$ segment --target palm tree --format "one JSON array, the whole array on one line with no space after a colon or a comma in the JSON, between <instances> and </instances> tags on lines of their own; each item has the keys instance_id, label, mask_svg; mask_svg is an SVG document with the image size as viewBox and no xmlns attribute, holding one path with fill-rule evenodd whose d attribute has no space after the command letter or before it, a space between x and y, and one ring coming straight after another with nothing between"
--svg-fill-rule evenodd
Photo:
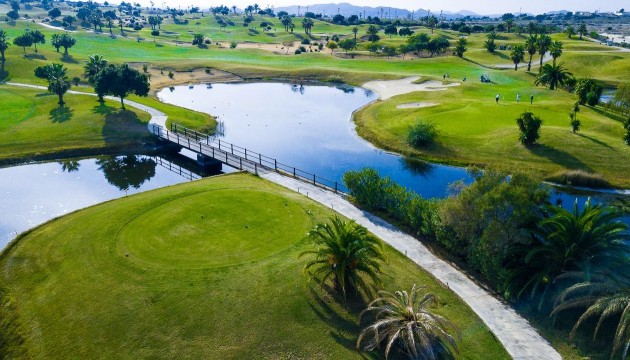
<instances>
[{"instance_id":1,"label":"palm tree","mask_svg":"<svg viewBox=\"0 0 630 360\"><path fill-rule=\"evenodd\" d=\"M46 66L47 78L49 84L48 91L57 95L59 99L58 104L62 107L65 103L63 100L63 95L70 89L71 85L70 79L68 77L66 71L68 70L61 64L54 63Z\"/></svg>"},{"instance_id":2,"label":"palm tree","mask_svg":"<svg viewBox=\"0 0 630 360\"><path fill-rule=\"evenodd\" d=\"M524 53L525 51L523 46L521 45L515 45L512 50L510 54L511 59L515 65L515 71L517 71L519 63L524 60Z\"/></svg>"},{"instance_id":3,"label":"palm tree","mask_svg":"<svg viewBox=\"0 0 630 360\"><path fill-rule=\"evenodd\" d=\"M93 85L95 84L97 75L104 69L108 66L108 60L104 59L102 55L95 54L89 58L88 62L84 65L84 78L88 79L88 82ZM98 94L99 102L103 103L103 94Z\"/></svg>"},{"instance_id":4,"label":"palm tree","mask_svg":"<svg viewBox=\"0 0 630 360\"><path fill-rule=\"evenodd\" d=\"M558 276L564 273L593 268L614 267L625 268L628 259L625 241L630 240L630 236L626 232L628 228L626 224L620 221L621 213L613 207L600 205L592 205L589 198L583 209L579 210L577 200L574 204L572 212L559 206L547 206L546 211L546 217L537 225L536 238L536 243L528 246L528 250L524 258L525 264L522 270L524 275L529 279L521 289L521 293L529 288L533 297L539 290L543 290L541 305L545 295L553 285L558 285Z\"/></svg>"},{"instance_id":5,"label":"palm tree","mask_svg":"<svg viewBox=\"0 0 630 360\"><path fill-rule=\"evenodd\" d=\"M357 33L359 32L359 28L356 26L352 28L352 31L354 35L354 40L356 44L357 41Z\"/></svg>"},{"instance_id":6,"label":"palm tree","mask_svg":"<svg viewBox=\"0 0 630 360\"><path fill-rule=\"evenodd\" d=\"M454 336L449 334L449 330L457 333L457 329L450 321L439 315L432 313L430 309L438 303L436 299L431 293L419 294L426 287L418 287L414 284L409 294L405 291L397 291L393 293L379 290L379 298L373 300L361 314L361 318L368 313L376 313L374 322L362 331L356 343L357 348L367 351L372 351L384 343L386 359L394 346L398 346L410 359L438 359L442 355L452 355L452 350L458 351Z\"/></svg>"},{"instance_id":7,"label":"palm tree","mask_svg":"<svg viewBox=\"0 0 630 360\"><path fill-rule=\"evenodd\" d=\"M549 50L551 57L552 55L553 60L553 64L557 63L556 62L556 59L562 55L563 51L563 43L560 41L555 41L550 45Z\"/></svg>"},{"instance_id":8,"label":"palm tree","mask_svg":"<svg viewBox=\"0 0 630 360\"><path fill-rule=\"evenodd\" d=\"M431 30L431 34L433 34L434 30L438 23L438 19L434 16L430 16L427 21L427 25Z\"/></svg>"},{"instance_id":9,"label":"palm tree","mask_svg":"<svg viewBox=\"0 0 630 360\"><path fill-rule=\"evenodd\" d=\"M549 85L549 89L552 90L556 89L558 85L563 85L571 78L572 74L563 67L563 63L558 64L545 64L541 69L541 71L535 81L535 85Z\"/></svg>"},{"instance_id":10,"label":"palm tree","mask_svg":"<svg viewBox=\"0 0 630 360\"><path fill-rule=\"evenodd\" d=\"M0 69L4 71L5 62L6 60L5 55L5 51L9 48L10 44L7 37L7 33L2 29L0 29L0 62L1 66Z\"/></svg>"},{"instance_id":11,"label":"palm tree","mask_svg":"<svg viewBox=\"0 0 630 360\"><path fill-rule=\"evenodd\" d=\"M302 21L302 27L304 28L305 32L307 35L310 34L311 30L314 25L314 21L310 18L303 18Z\"/></svg>"},{"instance_id":12,"label":"palm tree","mask_svg":"<svg viewBox=\"0 0 630 360\"><path fill-rule=\"evenodd\" d=\"M369 40L373 42L375 42L378 40L378 36L379 28L373 24L369 26L367 30L367 34L369 35Z\"/></svg>"},{"instance_id":13,"label":"palm tree","mask_svg":"<svg viewBox=\"0 0 630 360\"><path fill-rule=\"evenodd\" d=\"M531 70L531 66L533 55L535 55L537 51L537 47L538 41L537 35L530 35L530 36L525 42L525 48L526 50L529 55L529 59L527 71L529 72Z\"/></svg>"},{"instance_id":14,"label":"palm tree","mask_svg":"<svg viewBox=\"0 0 630 360\"><path fill-rule=\"evenodd\" d=\"M508 19L505 21L506 29L507 27L507 31L509 34L511 29L514 25L514 20L512 19Z\"/></svg>"},{"instance_id":15,"label":"palm tree","mask_svg":"<svg viewBox=\"0 0 630 360\"><path fill-rule=\"evenodd\" d=\"M593 337L594 341L602 325L607 319L618 317L618 323L614 334L611 358L623 348L621 358L626 359L630 345L630 284L627 279L613 276L609 273L604 276L596 276L592 279L573 285L562 292L552 312L552 317L567 309L586 309L575 324L570 335L572 341L579 327L592 318L598 318L594 331Z\"/></svg>"},{"instance_id":16,"label":"palm tree","mask_svg":"<svg viewBox=\"0 0 630 360\"><path fill-rule=\"evenodd\" d=\"M335 289L341 292L345 301L347 289L362 290L369 294L370 288L361 275L365 275L375 283L380 283L377 275L381 273L380 263L383 259L380 241L368 233L366 228L357 224L353 221L344 222L337 216L333 216L329 223L319 224L308 233L308 237L319 247L315 250L309 250L302 252L299 256L312 255L316 257L306 264L304 270L310 273L311 277L322 276L319 280L322 285L328 278L332 278Z\"/></svg>"},{"instance_id":17,"label":"palm tree","mask_svg":"<svg viewBox=\"0 0 630 360\"><path fill-rule=\"evenodd\" d=\"M550 47L552 42L550 36L543 34L538 37L537 48L538 52L540 56L540 65L542 69L544 55L546 54Z\"/></svg>"},{"instance_id":18,"label":"palm tree","mask_svg":"<svg viewBox=\"0 0 630 360\"><path fill-rule=\"evenodd\" d=\"M578 27L578 29L579 39L582 40L583 35L587 35L588 34L588 30L585 24L583 23L581 23Z\"/></svg>"}]
</instances>

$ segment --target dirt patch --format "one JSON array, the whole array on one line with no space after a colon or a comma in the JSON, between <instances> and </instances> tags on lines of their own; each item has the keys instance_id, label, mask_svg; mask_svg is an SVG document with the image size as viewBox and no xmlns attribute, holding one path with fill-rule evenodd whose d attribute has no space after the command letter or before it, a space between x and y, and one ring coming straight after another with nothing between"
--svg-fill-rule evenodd
<instances>
[{"instance_id":1,"label":"dirt patch","mask_svg":"<svg viewBox=\"0 0 630 360\"><path fill-rule=\"evenodd\" d=\"M416 102L412 103L408 103L397 105L397 109L413 109L429 107L438 105L438 103L420 102Z\"/></svg>"},{"instance_id":2,"label":"dirt patch","mask_svg":"<svg viewBox=\"0 0 630 360\"><path fill-rule=\"evenodd\" d=\"M243 79L231 73L209 68L197 68L183 71L165 67L163 68L155 67L150 64L147 64L149 67L146 74L150 76L151 92L154 96L159 91L164 88L172 86L192 84L215 83L237 82ZM144 73L143 68L144 63L129 63L130 67L134 68L139 71ZM169 78L169 72L173 72L173 78Z\"/></svg>"},{"instance_id":3,"label":"dirt patch","mask_svg":"<svg viewBox=\"0 0 630 360\"><path fill-rule=\"evenodd\" d=\"M461 85L458 83L453 83L445 84L440 81L430 80L420 83L415 83L420 79L419 75L398 80L378 81L372 81L363 85L363 87L376 92L383 101L394 96L405 94L418 91L440 91L447 90L449 87Z\"/></svg>"}]
</instances>

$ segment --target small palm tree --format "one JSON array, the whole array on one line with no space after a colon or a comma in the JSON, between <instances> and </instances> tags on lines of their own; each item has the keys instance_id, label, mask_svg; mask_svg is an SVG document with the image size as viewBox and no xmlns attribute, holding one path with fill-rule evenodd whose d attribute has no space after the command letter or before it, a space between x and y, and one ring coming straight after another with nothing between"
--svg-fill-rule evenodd
<instances>
[{"instance_id":1,"label":"small palm tree","mask_svg":"<svg viewBox=\"0 0 630 360\"><path fill-rule=\"evenodd\" d=\"M600 205L592 205L589 198L583 209L579 210L577 200L574 204L572 212L559 206L550 206L546 208L546 217L538 224L536 232L536 243L529 246L530 250L524 258L525 262L523 273L529 279L522 288L521 293L529 288L532 296L541 289L545 295L560 275L567 272L574 272L582 269L611 267L625 268L628 260L626 243L630 238L627 232L628 226L619 220L622 214L613 207Z\"/></svg>"},{"instance_id":2,"label":"small palm tree","mask_svg":"<svg viewBox=\"0 0 630 360\"><path fill-rule=\"evenodd\" d=\"M581 23L578 27L578 29L579 39L582 40L583 36L588 34L588 30L585 24L583 23Z\"/></svg>"},{"instance_id":3,"label":"small palm tree","mask_svg":"<svg viewBox=\"0 0 630 360\"><path fill-rule=\"evenodd\" d=\"M571 78L572 74L563 67L563 63L558 64L545 64L541 69L541 71L535 81L535 85L548 85L550 90L556 89L560 85L564 85Z\"/></svg>"},{"instance_id":4,"label":"small palm tree","mask_svg":"<svg viewBox=\"0 0 630 360\"><path fill-rule=\"evenodd\" d=\"M360 318L369 313L376 313L374 322L362 331L356 343L357 348L367 351L371 351L385 344L385 354L386 359L395 345L411 359L437 359L442 355L452 355L453 350L457 353L457 347L454 336L448 332L455 332L459 338L456 326L440 315L432 313L430 308L437 304L436 298L431 293L419 294L424 288L414 285L409 293L405 291L397 291L393 294L385 291L379 291L379 298L373 300L361 314Z\"/></svg>"},{"instance_id":5,"label":"small palm tree","mask_svg":"<svg viewBox=\"0 0 630 360\"><path fill-rule=\"evenodd\" d=\"M512 50L510 54L511 59L515 65L515 71L517 71L519 63L524 60L524 49L522 45L515 45Z\"/></svg>"},{"instance_id":6,"label":"small palm tree","mask_svg":"<svg viewBox=\"0 0 630 360\"><path fill-rule=\"evenodd\" d=\"M312 278L322 276L318 279L322 285L329 277L333 279L334 288L342 293L344 300L349 289L360 290L369 293L370 287L363 277L371 279L376 284L380 283L378 276L381 272L380 263L383 259L381 242L376 238L368 233L366 228L357 224L353 221L346 222L337 216L333 216L329 223L319 224L306 235L319 247L315 250L309 250L302 252L299 256L312 255L316 257L306 264L304 270L310 274Z\"/></svg>"},{"instance_id":7,"label":"small palm tree","mask_svg":"<svg viewBox=\"0 0 630 360\"><path fill-rule=\"evenodd\" d=\"M10 44L7 38L7 33L2 29L0 29L0 65L1 65L0 69L4 71L5 62L6 60L5 55L5 51L9 48Z\"/></svg>"},{"instance_id":8,"label":"small palm tree","mask_svg":"<svg viewBox=\"0 0 630 360\"><path fill-rule=\"evenodd\" d=\"M65 103L63 100L63 95L70 89L71 85L70 80L67 75L67 70L62 64L54 63L46 66L47 79L49 84L48 89L50 93L55 93L58 97L58 104L62 107Z\"/></svg>"},{"instance_id":9,"label":"small palm tree","mask_svg":"<svg viewBox=\"0 0 630 360\"><path fill-rule=\"evenodd\" d=\"M357 41L357 35L359 31L359 28L356 26L355 25L352 29L352 33L354 34L354 40L356 44Z\"/></svg>"},{"instance_id":10,"label":"small palm tree","mask_svg":"<svg viewBox=\"0 0 630 360\"><path fill-rule=\"evenodd\" d=\"M370 25L366 31L369 36L369 40L373 42L379 41L378 40L378 36L379 28L375 25Z\"/></svg>"},{"instance_id":11,"label":"small palm tree","mask_svg":"<svg viewBox=\"0 0 630 360\"><path fill-rule=\"evenodd\" d=\"M540 64L541 68L542 68L544 56L549 50L550 47L552 43L551 37L547 35L543 34L538 37L537 45L537 49L540 56Z\"/></svg>"},{"instance_id":12,"label":"small palm tree","mask_svg":"<svg viewBox=\"0 0 630 360\"><path fill-rule=\"evenodd\" d=\"M83 73L84 78L88 79L88 81L91 85L95 84L97 76L100 72L108 66L108 61L101 55L96 54L91 56L87 62L84 67L84 75ZM98 98L99 102L104 103L103 94L98 94Z\"/></svg>"},{"instance_id":13,"label":"small palm tree","mask_svg":"<svg viewBox=\"0 0 630 360\"><path fill-rule=\"evenodd\" d=\"M619 317L613 340L611 358L621 350L621 358L626 359L630 345L630 283L625 279L608 275L604 276L596 276L592 279L576 284L563 291L557 301L551 316L554 316L565 310L572 309L586 309L575 324L570 335L570 339L573 339L579 327L592 318L598 318L593 335L593 341L597 336L605 320L615 317Z\"/></svg>"},{"instance_id":14,"label":"small palm tree","mask_svg":"<svg viewBox=\"0 0 630 360\"><path fill-rule=\"evenodd\" d=\"M560 41L555 41L550 45L549 50L551 57L552 55L553 60L553 64L556 64L556 59L562 55L563 51L563 43Z\"/></svg>"},{"instance_id":15,"label":"small palm tree","mask_svg":"<svg viewBox=\"0 0 630 360\"><path fill-rule=\"evenodd\" d=\"M538 40L537 35L530 35L530 36L525 42L525 48L526 50L529 55L529 59L527 71L531 71L531 66L533 55L535 55L537 51L537 46Z\"/></svg>"}]
</instances>

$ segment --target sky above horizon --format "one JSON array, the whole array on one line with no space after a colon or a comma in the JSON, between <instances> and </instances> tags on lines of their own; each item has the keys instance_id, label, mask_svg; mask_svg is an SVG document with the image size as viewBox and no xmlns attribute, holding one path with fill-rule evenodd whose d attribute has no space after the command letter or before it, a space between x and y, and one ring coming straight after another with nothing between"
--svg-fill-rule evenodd
<instances>
[{"instance_id":1,"label":"sky above horizon","mask_svg":"<svg viewBox=\"0 0 630 360\"><path fill-rule=\"evenodd\" d=\"M360 6L383 7L388 6L412 10L416 10L420 8L438 12L442 10L454 12L454 11L467 10L480 14L500 14L508 12L524 12L538 14L556 10L581 11L598 11L602 12L615 11L624 8L630 12L630 0L600 0L596 1L590 0L530 0L526 1L504 0L488 0L473 2L466 0L353 0L346 1L272 0L224 0L220 1L214 0L197 1L193 0L152 0L155 6L185 7L191 5L206 9L212 6L224 5L229 6L235 5L241 9L257 2L261 7L272 6L276 7L294 5L309 5L345 2ZM149 6L151 0L135 0L144 6Z\"/></svg>"}]
</instances>

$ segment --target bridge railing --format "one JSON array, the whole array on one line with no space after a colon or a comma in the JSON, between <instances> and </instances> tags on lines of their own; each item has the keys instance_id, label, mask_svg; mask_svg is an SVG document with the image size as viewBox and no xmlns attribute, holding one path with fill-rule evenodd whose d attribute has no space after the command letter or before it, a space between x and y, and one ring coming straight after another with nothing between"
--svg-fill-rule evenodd
<instances>
[{"instance_id":1,"label":"bridge railing","mask_svg":"<svg viewBox=\"0 0 630 360\"><path fill-rule=\"evenodd\" d=\"M191 150L200 152L204 154L210 154L219 160L224 160L216 155L213 148L238 157L267 169L272 170L287 176L291 176L295 178L332 191L336 193L348 193L348 190L342 183L324 178L313 173L302 170L294 166L282 163L276 159L234 144L224 141L219 138L193 130L172 122L170 132L185 137L187 141L184 142L177 140L178 143L187 147ZM154 124L152 131L157 136L173 141L168 130ZM196 142L193 146L192 141Z\"/></svg>"}]
</instances>

